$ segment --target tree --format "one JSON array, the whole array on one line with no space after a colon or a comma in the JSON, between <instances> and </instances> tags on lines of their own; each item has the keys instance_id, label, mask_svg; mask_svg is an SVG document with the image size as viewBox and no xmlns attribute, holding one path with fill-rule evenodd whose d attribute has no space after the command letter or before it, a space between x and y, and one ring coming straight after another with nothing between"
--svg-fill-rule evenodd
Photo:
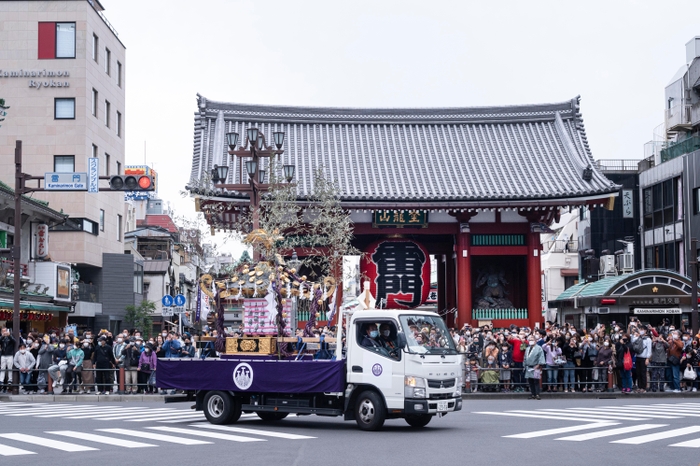
<instances>
[{"instance_id":1,"label":"tree","mask_svg":"<svg viewBox=\"0 0 700 466\"><path fill-rule=\"evenodd\" d=\"M252 259L248 251L249 250L244 250L239 259L237 265L241 265L245 263L251 263Z\"/></svg>"},{"instance_id":2,"label":"tree","mask_svg":"<svg viewBox=\"0 0 700 466\"><path fill-rule=\"evenodd\" d=\"M155 302L147 300L143 300L138 306L134 305L130 305L126 307L126 313L123 320L134 328L140 329L146 338L150 338L152 334L153 324L153 314L156 307Z\"/></svg>"}]
</instances>

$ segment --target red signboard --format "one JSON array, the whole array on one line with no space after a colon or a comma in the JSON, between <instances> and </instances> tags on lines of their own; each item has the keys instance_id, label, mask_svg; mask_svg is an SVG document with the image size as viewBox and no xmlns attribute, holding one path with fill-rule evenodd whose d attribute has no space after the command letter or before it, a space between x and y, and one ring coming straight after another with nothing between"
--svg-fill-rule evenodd
<instances>
[{"instance_id":1,"label":"red signboard","mask_svg":"<svg viewBox=\"0 0 700 466\"><path fill-rule=\"evenodd\" d=\"M369 245L365 250L365 254L361 262L361 274L370 281L370 288L372 295L376 297L377 307L410 309L421 305L427 298L430 288L430 259L427 249L419 243L413 240L392 238L380 240Z\"/></svg>"},{"instance_id":2,"label":"red signboard","mask_svg":"<svg viewBox=\"0 0 700 466\"><path fill-rule=\"evenodd\" d=\"M44 224L40 224L37 228L37 232L36 255L40 258L44 258L48 256L49 252L49 229L48 225Z\"/></svg>"}]
</instances>

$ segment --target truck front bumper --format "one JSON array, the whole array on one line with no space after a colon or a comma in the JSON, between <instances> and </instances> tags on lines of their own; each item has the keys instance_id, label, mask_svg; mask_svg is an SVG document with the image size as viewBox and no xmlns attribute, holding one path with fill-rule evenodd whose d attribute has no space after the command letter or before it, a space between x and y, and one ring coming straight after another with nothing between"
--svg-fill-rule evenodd
<instances>
[{"instance_id":1,"label":"truck front bumper","mask_svg":"<svg viewBox=\"0 0 700 466\"><path fill-rule=\"evenodd\" d=\"M404 402L404 410L406 415L433 414L458 411L462 409L462 397L457 398L440 400L418 399L406 399Z\"/></svg>"}]
</instances>

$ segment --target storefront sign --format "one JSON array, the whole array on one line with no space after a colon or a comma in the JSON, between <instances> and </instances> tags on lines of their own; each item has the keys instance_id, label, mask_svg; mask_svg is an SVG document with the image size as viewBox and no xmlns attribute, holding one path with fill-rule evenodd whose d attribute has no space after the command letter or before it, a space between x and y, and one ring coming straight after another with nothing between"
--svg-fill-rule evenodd
<instances>
[{"instance_id":1,"label":"storefront sign","mask_svg":"<svg viewBox=\"0 0 700 466\"><path fill-rule=\"evenodd\" d=\"M681 300L679 297L662 297L658 298L634 299L628 304L632 305L654 305L673 304L677 305L680 304Z\"/></svg>"},{"instance_id":2,"label":"storefront sign","mask_svg":"<svg viewBox=\"0 0 700 466\"><path fill-rule=\"evenodd\" d=\"M28 80L28 87L39 89L43 87L70 87L70 83L68 81L52 79L53 78L68 78L70 75L68 71L53 71L44 69L42 70L0 70L0 78L37 78Z\"/></svg>"},{"instance_id":3,"label":"storefront sign","mask_svg":"<svg viewBox=\"0 0 700 466\"><path fill-rule=\"evenodd\" d=\"M634 216L633 190L622 190L622 204L623 218L633 218Z\"/></svg>"},{"instance_id":4,"label":"storefront sign","mask_svg":"<svg viewBox=\"0 0 700 466\"><path fill-rule=\"evenodd\" d=\"M682 310L679 308L634 308L634 314L638 315L655 314L682 314Z\"/></svg>"},{"instance_id":5,"label":"storefront sign","mask_svg":"<svg viewBox=\"0 0 700 466\"><path fill-rule=\"evenodd\" d=\"M70 285L71 287L70 278L71 268L67 266L57 265L56 288L56 298L65 299L70 299Z\"/></svg>"},{"instance_id":6,"label":"storefront sign","mask_svg":"<svg viewBox=\"0 0 700 466\"><path fill-rule=\"evenodd\" d=\"M49 228L47 224L40 224L37 228L37 246L36 244L37 257L44 258L48 256L49 252Z\"/></svg>"},{"instance_id":7,"label":"storefront sign","mask_svg":"<svg viewBox=\"0 0 700 466\"><path fill-rule=\"evenodd\" d=\"M361 261L361 274L366 277L370 283L370 293L376 297L377 302L382 301L386 304L381 307L411 309L420 305L426 301L430 290L430 260L428 252L422 245L413 240L401 239L384 239L371 244L365 249L366 254Z\"/></svg>"},{"instance_id":8,"label":"storefront sign","mask_svg":"<svg viewBox=\"0 0 700 466\"><path fill-rule=\"evenodd\" d=\"M380 211L375 211L373 218L373 227L395 227L399 228L408 227L415 227L426 228L428 225L428 212L421 210L384 210Z\"/></svg>"}]
</instances>

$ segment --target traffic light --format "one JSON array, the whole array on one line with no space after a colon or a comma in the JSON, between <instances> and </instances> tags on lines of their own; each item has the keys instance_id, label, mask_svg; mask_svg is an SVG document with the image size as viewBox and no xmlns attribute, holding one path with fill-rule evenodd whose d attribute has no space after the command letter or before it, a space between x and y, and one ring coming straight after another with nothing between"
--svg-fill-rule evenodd
<instances>
[{"instance_id":1,"label":"traffic light","mask_svg":"<svg viewBox=\"0 0 700 466\"><path fill-rule=\"evenodd\" d=\"M111 176L109 181L110 189L114 191L135 191L139 192L150 191L154 191L155 188L152 177L147 175L114 175L116 176Z\"/></svg>"}]
</instances>

